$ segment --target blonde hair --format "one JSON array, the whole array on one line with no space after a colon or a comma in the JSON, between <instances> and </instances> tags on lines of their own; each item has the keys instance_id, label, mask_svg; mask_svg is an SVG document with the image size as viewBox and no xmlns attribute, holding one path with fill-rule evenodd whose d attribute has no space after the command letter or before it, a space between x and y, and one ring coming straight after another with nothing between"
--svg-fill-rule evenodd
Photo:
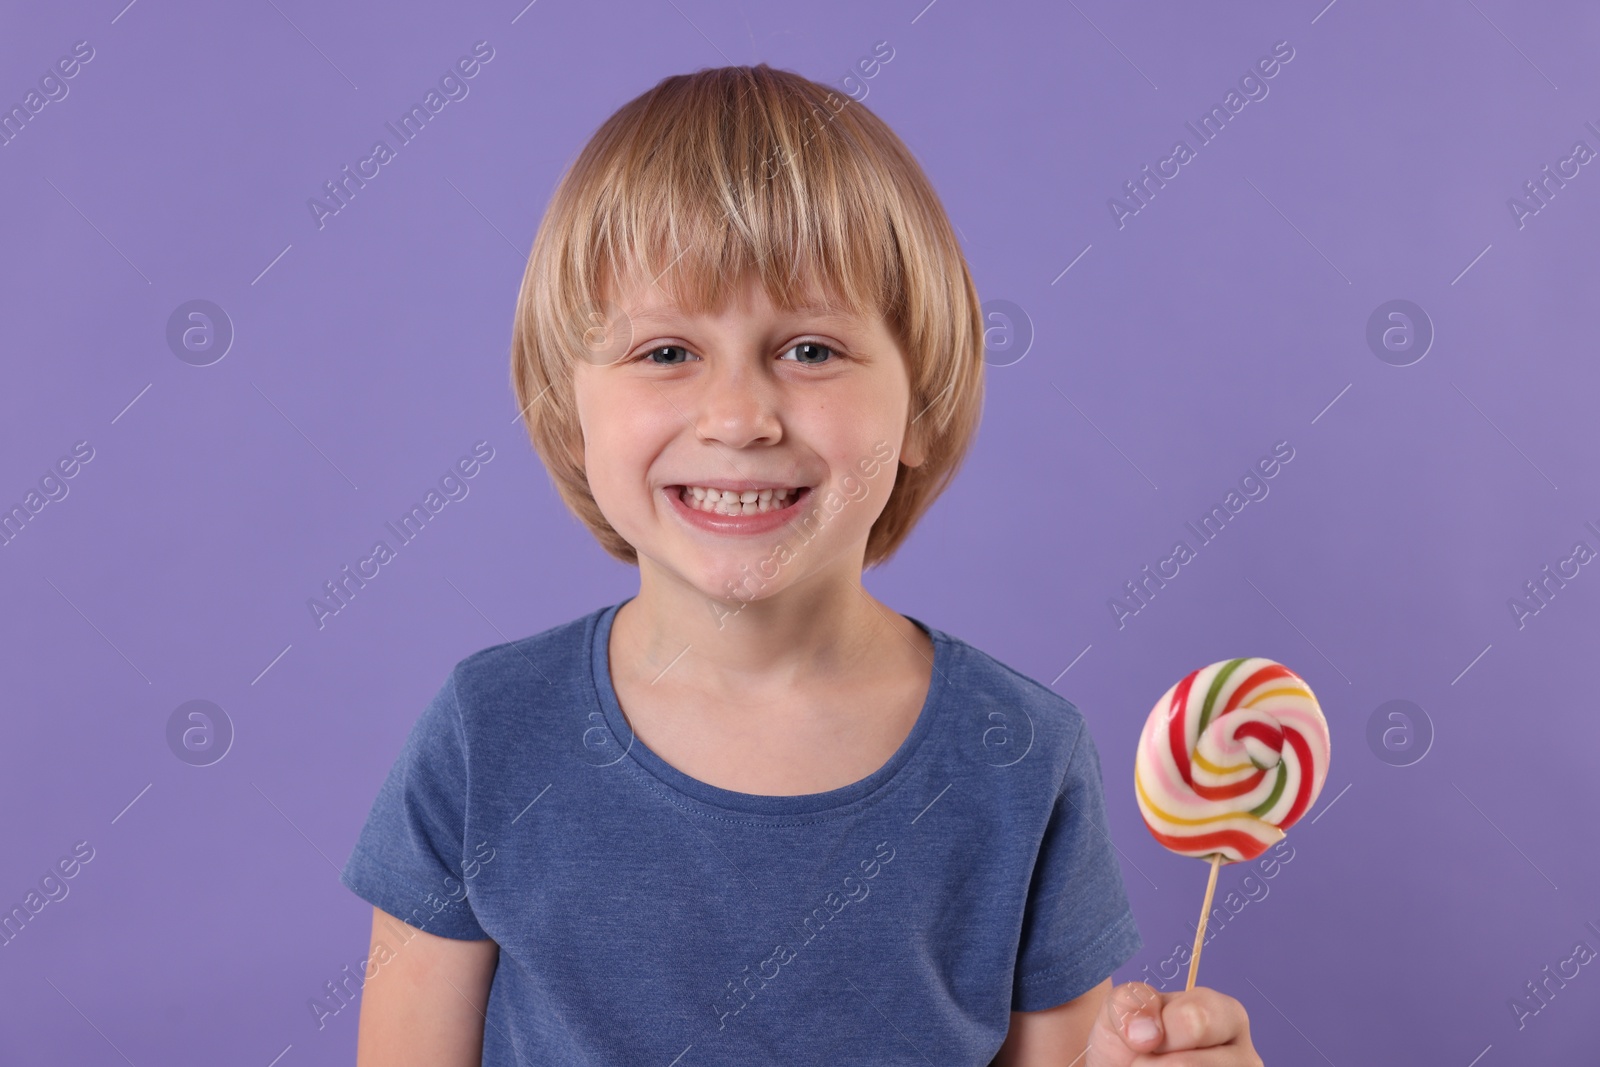
<instances>
[{"instance_id":1,"label":"blonde hair","mask_svg":"<svg viewBox=\"0 0 1600 1067\"><path fill-rule=\"evenodd\" d=\"M916 159L887 125L864 105L793 72L772 69L763 63L670 76L617 110L596 132L561 178L536 235L516 305L510 356L513 385L529 434L563 500L613 557L636 565L637 553L606 521L589 489L573 388L573 361L604 351L619 358L631 335L608 296L623 279L652 276L688 314L714 313L732 296L735 282L755 273L774 305L787 312L816 292L850 313L882 316L906 358L911 397L910 429L924 450L917 467L899 465L894 490L868 536L864 567L887 560L955 475L977 430L983 399L983 320L974 283L943 207Z\"/></svg>"}]
</instances>

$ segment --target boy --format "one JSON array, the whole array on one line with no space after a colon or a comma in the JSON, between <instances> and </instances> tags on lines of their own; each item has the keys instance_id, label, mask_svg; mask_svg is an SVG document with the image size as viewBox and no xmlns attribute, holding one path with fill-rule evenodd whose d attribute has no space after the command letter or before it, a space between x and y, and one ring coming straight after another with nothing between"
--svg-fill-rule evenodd
<instances>
[{"instance_id":1,"label":"boy","mask_svg":"<svg viewBox=\"0 0 1600 1067\"><path fill-rule=\"evenodd\" d=\"M564 500L613 555L640 568L640 592L616 606L462 659L414 726L343 872L344 883L376 907L358 1035L360 1064L926 1064L1127 1067L1135 1063L1259 1066L1241 1004L1209 989L1167 996L1136 982L1112 991L1109 975L1141 946L1105 826L1098 753L1073 705L953 636L890 610L861 587L861 571L893 553L960 465L981 413L983 324L974 287L948 220L915 159L876 115L808 80L761 64L669 77L610 117L562 178L536 237L515 315L512 379L534 443Z\"/></svg>"}]
</instances>

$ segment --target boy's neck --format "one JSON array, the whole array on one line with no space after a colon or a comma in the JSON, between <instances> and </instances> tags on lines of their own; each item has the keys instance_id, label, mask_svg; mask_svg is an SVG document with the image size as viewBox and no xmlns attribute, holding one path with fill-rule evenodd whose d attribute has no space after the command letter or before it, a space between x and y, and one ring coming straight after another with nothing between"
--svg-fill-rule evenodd
<instances>
[{"instance_id":1,"label":"boy's neck","mask_svg":"<svg viewBox=\"0 0 1600 1067\"><path fill-rule=\"evenodd\" d=\"M787 685L821 677L839 679L871 671L871 659L880 655L886 640L902 647L915 626L871 596L860 584L859 575L811 574L801 583L753 601L714 600L674 576L659 574L647 560L641 568L641 592L622 606L613 622L613 673L623 670L637 677L666 680L672 672L690 672L713 691L747 684ZM926 640L917 630L918 649Z\"/></svg>"}]
</instances>

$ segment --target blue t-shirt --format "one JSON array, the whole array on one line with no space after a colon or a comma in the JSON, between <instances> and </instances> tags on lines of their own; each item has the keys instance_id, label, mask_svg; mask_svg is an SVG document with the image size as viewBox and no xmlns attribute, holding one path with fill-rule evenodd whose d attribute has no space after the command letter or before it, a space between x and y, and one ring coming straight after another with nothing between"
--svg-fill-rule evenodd
<instances>
[{"instance_id":1,"label":"blue t-shirt","mask_svg":"<svg viewBox=\"0 0 1600 1067\"><path fill-rule=\"evenodd\" d=\"M611 685L607 638L619 603L533 636L484 649L460 661L418 720L384 783L342 875L343 883L371 904L437 936L495 940L500 951L486 1014L483 1064L691 1065L773 1063L987 1065L1008 1033L1010 1012L1050 1009L1095 987L1142 947L1105 822L1099 755L1074 705L966 643L912 618L933 639L934 667L927 699L907 739L881 768L853 784L814 795L766 796L725 790L683 774L633 738ZM391 933L387 949L406 951Z\"/></svg>"}]
</instances>

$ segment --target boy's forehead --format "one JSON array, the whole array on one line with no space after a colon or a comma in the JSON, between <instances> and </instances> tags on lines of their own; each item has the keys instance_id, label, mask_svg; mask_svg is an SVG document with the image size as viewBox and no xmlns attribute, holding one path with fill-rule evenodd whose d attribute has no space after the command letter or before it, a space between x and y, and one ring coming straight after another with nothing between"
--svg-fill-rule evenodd
<instances>
[{"instance_id":1,"label":"boy's forehead","mask_svg":"<svg viewBox=\"0 0 1600 1067\"><path fill-rule=\"evenodd\" d=\"M724 308L685 308L668 289L652 279L628 278L612 297L634 324L656 323L760 309L772 306L779 314L815 320L833 321L843 324L859 323L864 316L812 286L802 288L791 300L792 307L786 310L772 301L757 277L751 274L730 289Z\"/></svg>"}]
</instances>

